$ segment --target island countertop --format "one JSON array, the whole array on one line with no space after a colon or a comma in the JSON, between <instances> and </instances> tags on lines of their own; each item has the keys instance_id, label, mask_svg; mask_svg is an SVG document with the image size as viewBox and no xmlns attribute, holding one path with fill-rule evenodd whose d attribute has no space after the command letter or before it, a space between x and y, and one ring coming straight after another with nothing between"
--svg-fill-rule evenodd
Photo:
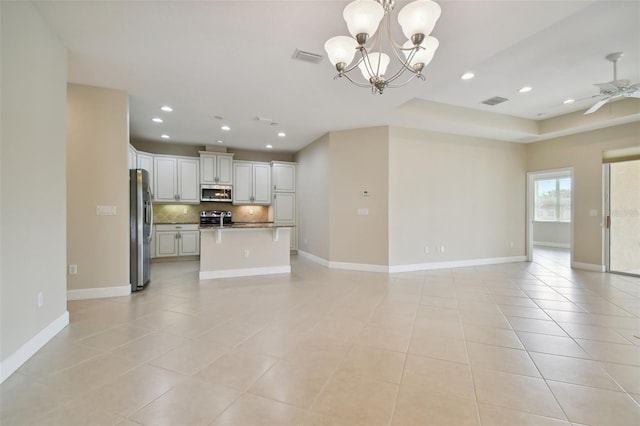
<instances>
[{"instance_id":1,"label":"island countertop","mask_svg":"<svg viewBox=\"0 0 640 426\"><path fill-rule=\"evenodd\" d=\"M291 228L295 225L285 224L276 224L273 222L235 222L231 224L226 224L222 226L218 225L200 225L199 228L202 231L210 231L222 229L246 229L261 228L265 229L284 228Z\"/></svg>"}]
</instances>

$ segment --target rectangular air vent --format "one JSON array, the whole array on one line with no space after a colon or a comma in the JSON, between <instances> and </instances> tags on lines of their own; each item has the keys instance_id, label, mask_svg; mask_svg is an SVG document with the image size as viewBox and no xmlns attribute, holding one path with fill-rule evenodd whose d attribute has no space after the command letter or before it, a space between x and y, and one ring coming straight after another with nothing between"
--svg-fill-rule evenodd
<instances>
[{"instance_id":1,"label":"rectangular air vent","mask_svg":"<svg viewBox=\"0 0 640 426\"><path fill-rule=\"evenodd\" d=\"M303 51L299 49L296 49L293 55L293 59L312 63L316 64L320 62L321 62L324 57L323 55L310 52Z\"/></svg>"},{"instance_id":2,"label":"rectangular air vent","mask_svg":"<svg viewBox=\"0 0 640 426\"><path fill-rule=\"evenodd\" d=\"M492 106L508 101L508 100L509 99L497 96L496 96L491 98L490 98L483 101L480 103Z\"/></svg>"}]
</instances>

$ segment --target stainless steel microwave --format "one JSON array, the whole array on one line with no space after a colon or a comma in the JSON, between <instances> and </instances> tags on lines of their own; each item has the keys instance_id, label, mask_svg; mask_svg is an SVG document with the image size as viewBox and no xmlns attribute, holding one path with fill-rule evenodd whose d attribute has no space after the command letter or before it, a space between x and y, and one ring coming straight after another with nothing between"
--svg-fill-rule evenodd
<instances>
[{"instance_id":1,"label":"stainless steel microwave","mask_svg":"<svg viewBox=\"0 0 640 426\"><path fill-rule=\"evenodd\" d=\"M201 191L200 200L204 202L232 202L232 186L226 185L201 185Z\"/></svg>"}]
</instances>

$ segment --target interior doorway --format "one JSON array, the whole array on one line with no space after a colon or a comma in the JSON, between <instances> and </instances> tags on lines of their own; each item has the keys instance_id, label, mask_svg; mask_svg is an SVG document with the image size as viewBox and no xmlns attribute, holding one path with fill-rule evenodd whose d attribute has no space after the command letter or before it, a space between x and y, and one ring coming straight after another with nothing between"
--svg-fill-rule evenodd
<instances>
[{"instance_id":1,"label":"interior doorway","mask_svg":"<svg viewBox=\"0 0 640 426\"><path fill-rule=\"evenodd\" d=\"M605 254L606 270L610 272L621 273L640 277L640 158L626 161L612 162L604 165L605 189L605 213L606 217L605 238Z\"/></svg>"},{"instance_id":2,"label":"interior doorway","mask_svg":"<svg viewBox=\"0 0 640 426\"><path fill-rule=\"evenodd\" d=\"M541 264L550 263L556 266L564 266L570 269L573 259L573 210L572 206L573 190L573 168L567 168L532 172L527 173L527 222L526 233L527 249L526 253L528 261L534 261Z\"/></svg>"}]
</instances>

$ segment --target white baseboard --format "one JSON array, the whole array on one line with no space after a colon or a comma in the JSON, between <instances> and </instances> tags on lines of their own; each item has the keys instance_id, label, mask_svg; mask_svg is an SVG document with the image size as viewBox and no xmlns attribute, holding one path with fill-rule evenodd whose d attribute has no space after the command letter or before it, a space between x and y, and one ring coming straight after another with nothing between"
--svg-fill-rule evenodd
<instances>
[{"instance_id":1,"label":"white baseboard","mask_svg":"<svg viewBox=\"0 0 640 426\"><path fill-rule=\"evenodd\" d=\"M361 271L368 272L389 273L389 267L385 265L365 264L352 263L340 262L329 261L329 269L339 269Z\"/></svg>"},{"instance_id":2,"label":"white baseboard","mask_svg":"<svg viewBox=\"0 0 640 426\"><path fill-rule=\"evenodd\" d=\"M201 271L198 278L202 280L207 279L228 278L237 277L252 276L274 274L282 274L291 272L291 265L284 265L281 266L239 269L233 269L214 271Z\"/></svg>"},{"instance_id":3,"label":"white baseboard","mask_svg":"<svg viewBox=\"0 0 640 426\"><path fill-rule=\"evenodd\" d=\"M591 264L573 261L571 265L573 269L578 269L591 271L600 272L604 272L607 270L606 269L605 265Z\"/></svg>"},{"instance_id":4,"label":"white baseboard","mask_svg":"<svg viewBox=\"0 0 640 426\"><path fill-rule=\"evenodd\" d=\"M449 261L402 265L389 266L389 273L408 272L426 270L444 269L453 268L477 266L483 266L495 264L522 262L526 261L526 256L513 256L509 257L487 258Z\"/></svg>"},{"instance_id":5,"label":"white baseboard","mask_svg":"<svg viewBox=\"0 0 640 426\"><path fill-rule=\"evenodd\" d=\"M69 312L65 311L63 314L51 323L23 345L16 351L0 362L0 374L1 378L0 383L2 383L35 354L39 350L51 340L58 333L69 324Z\"/></svg>"},{"instance_id":6,"label":"white baseboard","mask_svg":"<svg viewBox=\"0 0 640 426\"><path fill-rule=\"evenodd\" d=\"M309 253L301 250L298 250L298 255L299 255L312 261L328 268L329 266L329 261L327 261L327 260Z\"/></svg>"},{"instance_id":7,"label":"white baseboard","mask_svg":"<svg viewBox=\"0 0 640 426\"><path fill-rule=\"evenodd\" d=\"M568 243L563 243L547 242L533 241L533 245L536 246L548 247L559 248L570 249L572 246Z\"/></svg>"},{"instance_id":8,"label":"white baseboard","mask_svg":"<svg viewBox=\"0 0 640 426\"><path fill-rule=\"evenodd\" d=\"M384 265L360 264L328 261L324 259L302 251L298 251L301 256L331 269L342 269L372 272L393 273L440 269L486 265L507 263L522 262L526 261L526 256L517 256L493 258L463 260L443 262L438 262L390 266Z\"/></svg>"},{"instance_id":9,"label":"white baseboard","mask_svg":"<svg viewBox=\"0 0 640 426\"><path fill-rule=\"evenodd\" d=\"M73 290L67 290L67 301L113 297L128 296L131 292L131 285L126 285L113 287L93 288Z\"/></svg>"}]
</instances>

